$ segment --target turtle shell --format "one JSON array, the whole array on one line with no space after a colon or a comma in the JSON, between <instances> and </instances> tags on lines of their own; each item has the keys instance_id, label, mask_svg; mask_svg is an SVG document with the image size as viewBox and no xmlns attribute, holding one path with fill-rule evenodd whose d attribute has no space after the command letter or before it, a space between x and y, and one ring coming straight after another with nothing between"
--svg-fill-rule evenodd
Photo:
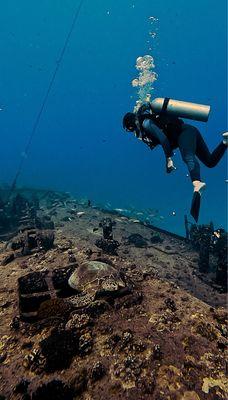
<instances>
[{"instance_id":1,"label":"turtle shell","mask_svg":"<svg viewBox=\"0 0 228 400\"><path fill-rule=\"evenodd\" d=\"M125 285L121 278L118 275L118 271L113 267L108 264L98 261L89 261L84 263L77 268L69 278L68 283L70 287L79 291L86 292L95 291L95 292L103 290L106 291L114 291L124 287Z\"/></svg>"}]
</instances>

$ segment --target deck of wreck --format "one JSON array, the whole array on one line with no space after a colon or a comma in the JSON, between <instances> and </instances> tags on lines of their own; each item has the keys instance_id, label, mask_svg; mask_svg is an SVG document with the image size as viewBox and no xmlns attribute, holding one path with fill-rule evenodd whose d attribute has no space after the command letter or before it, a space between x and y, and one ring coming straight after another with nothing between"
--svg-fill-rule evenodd
<instances>
[{"instance_id":1,"label":"deck of wreck","mask_svg":"<svg viewBox=\"0 0 228 400\"><path fill-rule=\"evenodd\" d=\"M225 371L225 360L226 314L224 309L227 297L213 281L213 276L206 276L198 271L198 254L185 239L153 227L146 226L125 217L80 204L75 199L68 199L64 202L57 201L49 208L45 202L40 205L43 213L51 216L54 223L54 245L49 248L35 248L22 254L19 249L12 250L13 237L6 248L5 239L0 242L0 272L1 276L0 299L0 360L2 373L0 380L0 399L25 400L65 399L100 400L112 399L161 400L218 400L227 398ZM131 283L130 289L120 296L110 296L93 299L84 307L73 306L67 295L60 298L53 289L53 284L46 285L51 297L40 305L35 320L29 321L20 316L18 279L31 273L43 272L50 276L58 269L72 266L76 268L87 261L100 261L111 265ZM114 221L113 236L120 244L114 254L107 254L94 243L103 236L100 221L109 217ZM155 243L153 237L159 233L160 240Z\"/></svg>"}]
</instances>

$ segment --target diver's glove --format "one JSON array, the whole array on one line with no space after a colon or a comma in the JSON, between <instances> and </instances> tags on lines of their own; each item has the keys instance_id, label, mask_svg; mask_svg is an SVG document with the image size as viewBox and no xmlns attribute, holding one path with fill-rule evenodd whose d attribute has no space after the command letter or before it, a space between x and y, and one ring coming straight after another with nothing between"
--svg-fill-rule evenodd
<instances>
[{"instance_id":1,"label":"diver's glove","mask_svg":"<svg viewBox=\"0 0 228 400\"><path fill-rule=\"evenodd\" d=\"M176 170L176 166L175 168L173 161L171 157L167 157L166 170L167 173L171 173L171 172Z\"/></svg>"},{"instance_id":2,"label":"diver's glove","mask_svg":"<svg viewBox=\"0 0 228 400\"><path fill-rule=\"evenodd\" d=\"M152 150L156 147L156 143L155 145L151 140L151 139L146 136L144 136L140 139L148 146L150 146L148 147Z\"/></svg>"}]
</instances>

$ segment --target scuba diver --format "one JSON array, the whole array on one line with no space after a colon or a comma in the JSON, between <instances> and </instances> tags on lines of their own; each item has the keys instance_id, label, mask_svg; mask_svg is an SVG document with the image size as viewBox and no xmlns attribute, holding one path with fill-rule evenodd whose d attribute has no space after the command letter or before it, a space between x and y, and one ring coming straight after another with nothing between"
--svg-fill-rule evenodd
<instances>
[{"instance_id":1,"label":"scuba diver","mask_svg":"<svg viewBox=\"0 0 228 400\"><path fill-rule=\"evenodd\" d=\"M159 113L155 112L152 108L151 103L144 103L136 113L128 112L123 119L123 127L126 131L134 133L137 138L141 140L151 148L149 149L154 149L157 145L161 145L165 154L166 164L166 172L169 173L176 170L172 157L174 155L173 150L179 148L182 158L188 169L193 186L193 196L191 212L192 216L198 221L201 194L206 185L201 179L199 159L203 164L210 168L215 167L223 156L228 146L228 132L223 133L221 141L211 154L201 134L197 128L191 125L187 124L177 116L167 112L167 105L170 99L164 99L165 107L163 104ZM185 103L176 101L176 103Z\"/></svg>"}]
</instances>

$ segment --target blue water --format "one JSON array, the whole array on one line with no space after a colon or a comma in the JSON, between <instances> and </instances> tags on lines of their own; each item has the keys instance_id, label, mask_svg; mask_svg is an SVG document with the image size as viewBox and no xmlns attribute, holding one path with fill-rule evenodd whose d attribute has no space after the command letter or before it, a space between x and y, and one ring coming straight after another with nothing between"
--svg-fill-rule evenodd
<instances>
[{"instance_id":1,"label":"blue water","mask_svg":"<svg viewBox=\"0 0 228 400\"><path fill-rule=\"evenodd\" d=\"M212 105L212 110L208 124L195 122L212 150L220 140L221 133L227 129L226 55L226 0L193 0L186 2L179 0L85 0L74 31L47 105L18 181L18 185L27 185L64 190L80 197L86 197L97 203L110 203L115 207L157 208L164 218L158 225L179 233L184 233L183 219L185 213L189 213L192 191L186 168L177 150L175 160L178 170L172 175L166 175L162 148L157 148L152 152L144 145L122 130L122 117L125 112L132 110L136 100L136 91L131 85L131 80L136 77L135 61L138 56L153 54L158 75L153 97L166 97ZM0 182L12 182L45 92L78 3L76 0L39 0L39 2L8 0L1 3L0 22L1 29L0 42L0 127L1 137ZM201 210L200 223L206 223L213 219L216 226L226 227L227 187L226 180L226 156L215 169L208 169L202 165L202 177L207 186ZM151 15L158 18L158 33L152 52L148 53L149 25L148 19Z\"/></svg>"}]
</instances>

